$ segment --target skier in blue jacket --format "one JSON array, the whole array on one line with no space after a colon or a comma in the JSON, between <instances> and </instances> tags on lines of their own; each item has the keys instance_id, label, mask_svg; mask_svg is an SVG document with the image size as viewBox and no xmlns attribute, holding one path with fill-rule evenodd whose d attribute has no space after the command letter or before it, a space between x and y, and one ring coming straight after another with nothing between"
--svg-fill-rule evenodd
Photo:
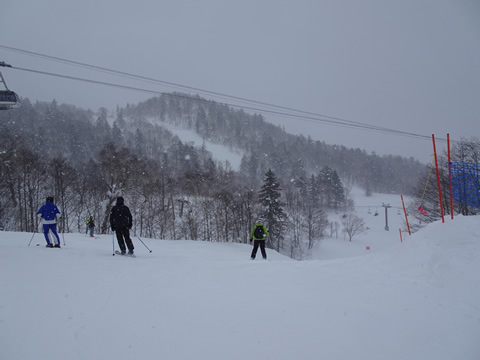
<instances>
[{"instance_id":1,"label":"skier in blue jacket","mask_svg":"<svg viewBox=\"0 0 480 360\"><path fill-rule=\"evenodd\" d=\"M52 248L53 247L60 248L60 239L58 234L56 230L57 219L61 217L61 213L57 207L53 202L53 197L46 197L46 203L38 210L37 215L42 220L43 228L44 235L47 243L46 247ZM56 236L56 241L55 245L51 244L48 234L50 230Z\"/></svg>"}]
</instances>

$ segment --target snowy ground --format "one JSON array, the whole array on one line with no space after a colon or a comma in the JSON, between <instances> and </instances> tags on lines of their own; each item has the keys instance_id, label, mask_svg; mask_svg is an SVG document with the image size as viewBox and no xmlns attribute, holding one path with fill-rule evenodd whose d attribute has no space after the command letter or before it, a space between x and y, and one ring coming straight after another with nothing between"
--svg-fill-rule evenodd
<instances>
[{"instance_id":1,"label":"snowy ground","mask_svg":"<svg viewBox=\"0 0 480 360\"><path fill-rule=\"evenodd\" d=\"M36 234L28 247L32 233L0 232L0 360L155 359L242 359L280 360L284 359L453 360L479 360L480 353L480 217L461 217L432 224L400 243L396 210L390 209L391 226L388 232L384 230L384 209L379 207L376 218L359 204L357 209L371 229L351 242L339 238L324 241L315 249L314 260L298 262L268 250L269 261L249 261L250 245L239 244L144 239L152 254L135 238L136 259L112 255L112 235L103 235L93 239L81 234L64 234L65 246L60 249L47 249L42 235ZM379 198L365 198L375 205Z\"/></svg>"}]
</instances>

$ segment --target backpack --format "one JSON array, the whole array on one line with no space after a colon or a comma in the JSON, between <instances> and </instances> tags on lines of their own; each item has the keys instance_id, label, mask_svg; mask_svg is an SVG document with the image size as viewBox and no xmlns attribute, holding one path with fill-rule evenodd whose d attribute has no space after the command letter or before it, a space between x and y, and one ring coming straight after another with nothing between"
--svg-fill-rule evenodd
<instances>
[{"instance_id":1,"label":"backpack","mask_svg":"<svg viewBox=\"0 0 480 360\"><path fill-rule=\"evenodd\" d=\"M257 239L263 239L264 237L264 230L262 225L258 225L255 229L254 232L254 237Z\"/></svg>"}]
</instances>

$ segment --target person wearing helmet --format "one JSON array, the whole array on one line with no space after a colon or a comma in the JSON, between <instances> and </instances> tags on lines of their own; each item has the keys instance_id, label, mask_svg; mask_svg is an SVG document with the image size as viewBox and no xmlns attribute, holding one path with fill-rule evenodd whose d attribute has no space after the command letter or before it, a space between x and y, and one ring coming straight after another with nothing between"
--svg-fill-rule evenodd
<instances>
[{"instance_id":1,"label":"person wearing helmet","mask_svg":"<svg viewBox=\"0 0 480 360\"><path fill-rule=\"evenodd\" d=\"M264 220L262 218L258 218L255 224L252 229L250 236L250 244L253 240L254 246L251 255L251 259L254 260L259 246L260 246L261 251L263 259L267 259L265 247L265 242L266 236L270 234L264 224Z\"/></svg>"},{"instance_id":2,"label":"person wearing helmet","mask_svg":"<svg viewBox=\"0 0 480 360\"><path fill-rule=\"evenodd\" d=\"M112 231L115 231L117 238L118 244L120 248L120 254L134 256L134 246L130 237L130 233L129 231L132 227L132 215L129 208L124 204L124 197L117 197L116 205L112 207L110 214L110 222ZM128 255L126 251L128 247Z\"/></svg>"},{"instance_id":3,"label":"person wearing helmet","mask_svg":"<svg viewBox=\"0 0 480 360\"><path fill-rule=\"evenodd\" d=\"M46 247L53 248L51 247L60 248L60 239L58 234L56 230L57 220L61 217L61 213L57 207L54 203L54 198L50 196L46 198L46 203L38 210L37 215L41 220L43 225L43 230L45 238L47 243ZM49 236L49 230L53 233L56 239L56 244L51 244Z\"/></svg>"}]
</instances>

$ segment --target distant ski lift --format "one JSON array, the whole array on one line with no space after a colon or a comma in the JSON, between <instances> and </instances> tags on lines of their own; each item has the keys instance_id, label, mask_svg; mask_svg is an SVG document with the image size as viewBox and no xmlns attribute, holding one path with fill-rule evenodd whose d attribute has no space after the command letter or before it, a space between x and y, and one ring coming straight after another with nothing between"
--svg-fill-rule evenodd
<instances>
[{"instance_id":1,"label":"distant ski lift","mask_svg":"<svg viewBox=\"0 0 480 360\"><path fill-rule=\"evenodd\" d=\"M8 110L12 108L19 107L20 105L19 99L17 94L13 91L9 90L3 76L0 71L0 82L4 84L5 90L0 90L0 110Z\"/></svg>"}]
</instances>

